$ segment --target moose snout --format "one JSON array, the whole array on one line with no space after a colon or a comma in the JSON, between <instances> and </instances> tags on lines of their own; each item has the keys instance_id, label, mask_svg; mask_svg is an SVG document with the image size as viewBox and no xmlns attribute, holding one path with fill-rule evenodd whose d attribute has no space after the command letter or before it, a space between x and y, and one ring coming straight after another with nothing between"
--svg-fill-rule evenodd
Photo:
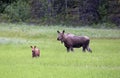
<instances>
[{"instance_id":1,"label":"moose snout","mask_svg":"<svg viewBox=\"0 0 120 78\"><path fill-rule=\"evenodd\" d=\"M34 51L31 52L34 53Z\"/></svg>"},{"instance_id":2,"label":"moose snout","mask_svg":"<svg viewBox=\"0 0 120 78\"><path fill-rule=\"evenodd\" d=\"M58 37L57 40L60 40Z\"/></svg>"}]
</instances>

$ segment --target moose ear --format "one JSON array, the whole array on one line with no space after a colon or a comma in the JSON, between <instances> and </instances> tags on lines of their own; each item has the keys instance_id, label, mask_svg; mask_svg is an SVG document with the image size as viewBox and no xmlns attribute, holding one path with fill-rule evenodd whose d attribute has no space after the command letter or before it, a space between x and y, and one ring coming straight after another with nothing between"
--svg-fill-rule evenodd
<instances>
[{"instance_id":1,"label":"moose ear","mask_svg":"<svg viewBox=\"0 0 120 78\"><path fill-rule=\"evenodd\" d=\"M29 47L34 48L32 46Z\"/></svg>"},{"instance_id":2,"label":"moose ear","mask_svg":"<svg viewBox=\"0 0 120 78\"><path fill-rule=\"evenodd\" d=\"M57 33L60 33L58 30Z\"/></svg>"},{"instance_id":3,"label":"moose ear","mask_svg":"<svg viewBox=\"0 0 120 78\"><path fill-rule=\"evenodd\" d=\"M63 30L63 33L65 33L65 30Z\"/></svg>"},{"instance_id":4,"label":"moose ear","mask_svg":"<svg viewBox=\"0 0 120 78\"><path fill-rule=\"evenodd\" d=\"M33 47L36 48L36 46Z\"/></svg>"}]
</instances>

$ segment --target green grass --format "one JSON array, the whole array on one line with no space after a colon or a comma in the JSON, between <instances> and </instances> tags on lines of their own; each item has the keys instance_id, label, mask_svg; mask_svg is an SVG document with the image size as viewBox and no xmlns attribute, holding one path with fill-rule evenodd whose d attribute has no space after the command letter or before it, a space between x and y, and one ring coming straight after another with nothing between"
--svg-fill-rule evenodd
<instances>
[{"instance_id":1,"label":"green grass","mask_svg":"<svg viewBox=\"0 0 120 78\"><path fill-rule=\"evenodd\" d=\"M70 28L65 27L53 26L30 26L23 24L22 25L18 24L6 24L2 23L1 25L0 23L0 78L120 78L120 31L117 29L102 29L82 28L74 28L70 27ZM61 43L56 40L57 34L57 30L61 30L65 29L67 33L68 32L75 33L73 34L80 35L87 35L91 38L91 42L90 47L92 48L93 52L94 53L87 53L89 52L83 53L81 49L82 48L76 49L75 48L75 52L71 52L67 53L65 47ZM39 47L41 51L41 57L39 58L32 58L31 55L31 50L30 45L35 45Z\"/></svg>"}]
</instances>

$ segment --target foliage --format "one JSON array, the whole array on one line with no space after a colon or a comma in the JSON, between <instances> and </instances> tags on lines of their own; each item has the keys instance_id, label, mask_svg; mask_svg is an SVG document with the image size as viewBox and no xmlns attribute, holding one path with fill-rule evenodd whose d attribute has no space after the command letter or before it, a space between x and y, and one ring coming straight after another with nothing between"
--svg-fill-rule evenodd
<instances>
[{"instance_id":1,"label":"foliage","mask_svg":"<svg viewBox=\"0 0 120 78\"><path fill-rule=\"evenodd\" d=\"M100 5L98 11L99 9L99 11L101 22L106 22L107 20L107 16L108 10L107 12L108 4L108 0L100 0Z\"/></svg>"},{"instance_id":2,"label":"foliage","mask_svg":"<svg viewBox=\"0 0 120 78\"><path fill-rule=\"evenodd\" d=\"M120 1L118 0L12 0L4 1L6 0L1 0L0 3L1 4L0 9L0 21L5 18L5 20L8 20L16 22L22 21L22 22L35 23L51 25L57 24L68 25L79 26L96 24L103 23L110 23L114 24L119 27L120 23L120 5Z\"/></svg>"},{"instance_id":3,"label":"foliage","mask_svg":"<svg viewBox=\"0 0 120 78\"><path fill-rule=\"evenodd\" d=\"M8 5L11 3L15 2L17 0L0 0L0 13L4 12L4 10L7 6Z\"/></svg>"},{"instance_id":4,"label":"foliage","mask_svg":"<svg viewBox=\"0 0 120 78\"><path fill-rule=\"evenodd\" d=\"M10 5L6 7L4 13L8 15L8 19L11 19L9 20L13 22L20 21L24 21L30 17L30 10L29 12L30 8L28 7L30 7L28 3L22 1L19 1L15 2Z\"/></svg>"},{"instance_id":5,"label":"foliage","mask_svg":"<svg viewBox=\"0 0 120 78\"><path fill-rule=\"evenodd\" d=\"M33 19L39 19L45 16L46 10L46 4L45 6L43 0L31 0L30 3L31 7L30 11L31 9L31 15Z\"/></svg>"}]
</instances>

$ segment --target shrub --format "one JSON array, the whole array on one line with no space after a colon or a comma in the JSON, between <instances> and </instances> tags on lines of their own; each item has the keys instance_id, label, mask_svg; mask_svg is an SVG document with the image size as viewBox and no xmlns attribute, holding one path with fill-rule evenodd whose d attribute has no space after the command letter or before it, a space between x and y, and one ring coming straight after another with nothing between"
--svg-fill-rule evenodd
<instances>
[{"instance_id":1,"label":"shrub","mask_svg":"<svg viewBox=\"0 0 120 78\"><path fill-rule=\"evenodd\" d=\"M21 0L18 1L11 4L6 7L4 13L8 15L8 19L10 19L10 21L15 22L24 21L30 17L30 8L28 3L24 1L19 1Z\"/></svg>"}]
</instances>

